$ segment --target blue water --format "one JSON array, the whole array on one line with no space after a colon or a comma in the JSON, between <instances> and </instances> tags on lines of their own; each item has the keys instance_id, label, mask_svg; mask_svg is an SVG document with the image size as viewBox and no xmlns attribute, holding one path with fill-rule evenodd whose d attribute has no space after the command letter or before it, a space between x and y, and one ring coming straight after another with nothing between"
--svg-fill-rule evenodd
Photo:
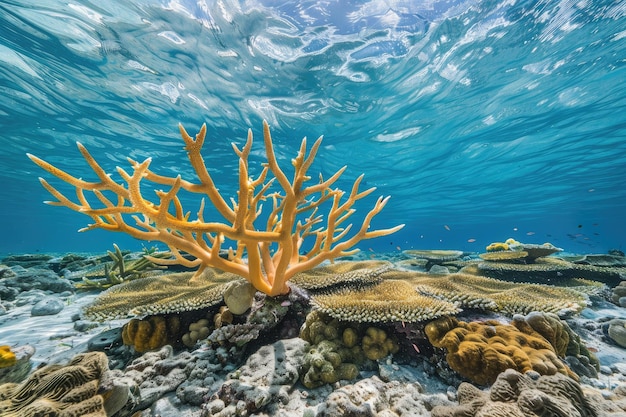
<instances>
[{"instance_id":1,"label":"blue water","mask_svg":"<svg viewBox=\"0 0 626 417\"><path fill-rule=\"evenodd\" d=\"M204 157L223 195L235 195L238 163L229 143L243 144L249 127L258 138L252 160L255 166L262 161L261 124L265 118L271 126L277 153L287 169L304 135L312 139L324 134L324 142L310 173L329 176L346 163L349 167L337 185L347 190L358 175L365 173L364 185L377 187L376 193L358 204L355 222L369 210L378 194L393 196L373 226L390 227L403 222L407 226L397 234L362 243L361 248L385 251L413 248L453 248L481 252L488 243L512 237L527 243L550 242L571 252L601 252L626 246L626 4L618 1L319 1L138 1L0 1L0 231L0 253L47 251L105 251L115 242L128 249L141 248L142 242L104 231L75 232L92 220L68 209L43 205L50 197L36 179L43 175L62 190L70 190L31 163L24 154L33 153L83 179L95 179L74 145L80 140L109 172L126 165L126 155L139 160L152 156L152 168L160 173L193 179L176 125L181 122L194 134L204 121L210 129Z\"/></svg>"}]
</instances>

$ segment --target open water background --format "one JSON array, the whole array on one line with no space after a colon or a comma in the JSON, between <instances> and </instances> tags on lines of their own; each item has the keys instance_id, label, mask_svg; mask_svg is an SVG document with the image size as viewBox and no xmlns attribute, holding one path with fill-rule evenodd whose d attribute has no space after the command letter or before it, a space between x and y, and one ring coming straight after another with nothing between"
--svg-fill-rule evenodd
<instances>
[{"instance_id":1,"label":"open water background","mask_svg":"<svg viewBox=\"0 0 626 417\"><path fill-rule=\"evenodd\" d=\"M237 160L229 143L243 144L249 127L257 139L251 165L262 162L261 120L270 122L278 156L287 170L303 136L314 139L323 134L325 139L310 174L329 176L346 163L349 167L337 186L349 190L356 176L365 173L364 187L377 186L376 193L358 204L354 219L358 223L380 194L393 196L373 225L382 228L405 222L406 227L398 234L363 243L360 248L381 251L414 248L454 248L481 252L486 244L512 237L527 243L550 242L572 252L601 252L626 246L626 1L469 1L147 1L0 1L0 253L47 251L105 251L115 242L128 249L140 248L142 243L118 234L101 231L75 232L92 220L69 210L40 203L50 198L36 178L43 175L62 190L72 192L29 161L27 151L43 158L80 178L95 179L74 144L80 140L110 173L119 165L127 168L126 155L138 160L152 157L152 168L161 174L193 179L176 125L180 122L193 134L206 121L209 131L204 157L222 193L234 196L237 184ZM189 200L186 208L195 213L198 200Z\"/></svg>"}]
</instances>

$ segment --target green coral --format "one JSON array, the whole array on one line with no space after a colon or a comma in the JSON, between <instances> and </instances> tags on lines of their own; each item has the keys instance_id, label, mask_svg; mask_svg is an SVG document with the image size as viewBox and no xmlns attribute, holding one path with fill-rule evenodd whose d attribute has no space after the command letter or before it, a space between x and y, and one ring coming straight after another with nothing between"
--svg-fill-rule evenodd
<instances>
[{"instance_id":1,"label":"green coral","mask_svg":"<svg viewBox=\"0 0 626 417\"><path fill-rule=\"evenodd\" d=\"M397 353L399 349L397 342L393 338L389 337L384 330L374 327L368 327L362 340L362 348L365 355L368 359L375 360L381 359L393 353Z\"/></svg>"},{"instance_id":2,"label":"green coral","mask_svg":"<svg viewBox=\"0 0 626 417\"><path fill-rule=\"evenodd\" d=\"M125 255L116 244L113 244L115 252L107 251L111 261L103 264L103 272L99 273L94 273L93 279L83 276L83 282L76 285L77 288L84 289L105 289L118 284L144 277L155 271L164 269L167 267L157 265L147 258L146 255L154 258L167 257L171 256L169 252L157 253L155 248L148 249L144 249L144 253L139 259L127 259Z\"/></svg>"}]
</instances>

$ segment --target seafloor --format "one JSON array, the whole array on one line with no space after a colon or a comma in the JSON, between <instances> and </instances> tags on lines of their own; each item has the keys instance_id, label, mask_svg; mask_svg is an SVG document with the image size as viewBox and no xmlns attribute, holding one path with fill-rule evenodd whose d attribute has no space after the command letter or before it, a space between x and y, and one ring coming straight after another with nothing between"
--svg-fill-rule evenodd
<instances>
[{"instance_id":1,"label":"seafloor","mask_svg":"<svg viewBox=\"0 0 626 417\"><path fill-rule=\"evenodd\" d=\"M160 269L137 253L114 251L103 255L59 254L11 255L0 261L0 416L158 416L162 417L227 416L626 416L626 284L626 258L619 250L606 254L565 255L536 244L479 255L457 251L409 251L386 254L363 253L293 278L289 295L273 298L249 291L244 281L210 270L201 283L191 280L191 271Z\"/></svg>"}]
</instances>

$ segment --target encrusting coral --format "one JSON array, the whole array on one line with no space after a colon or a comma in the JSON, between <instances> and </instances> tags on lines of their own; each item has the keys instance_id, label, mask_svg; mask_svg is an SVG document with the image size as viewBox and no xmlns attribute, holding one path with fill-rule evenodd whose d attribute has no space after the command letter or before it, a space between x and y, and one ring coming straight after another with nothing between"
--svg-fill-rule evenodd
<instances>
[{"instance_id":1,"label":"encrusting coral","mask_svg":"<svg viewBox=\"0 0 626 417\"><path fill-rule=\"evenodd\" d=\"M374 206L365 216L360 226L350 235L352 227L347 221L355 211L355 203L373 192L375 188L359 191L363 175L357 178L345 200L346 192L332 186L345 171L345 166L327 179L320 178L316 184L304 187L310 178L307 173L321 144L321 136L307 153L306 138L302 140L298 155L291 161L295 172L291 181L279 166L268 124L263 122L263 135L267 162L256 179L249 177L248 158L251 152L253 141L251 129L242 150L233 144L233 148L239 159L238 198L229 200L221 195L209 172L201 155L206 133L204 124L194 139L179 125L189 160L199 180L197 184L178 177L162 176L150 170L151 157L140 163L129 158L133 173L118 167L117 171L126 185L118 183L96 161L82 144L78 143L79 150L98 178L97 182L89 182L73 176L33 155L27 154L35 164L76 188L77 202L71 200L41 177L41 184L58 200L47 202L53 205L64 206L91 217L95 222L80 230L102 229L123 232L141 240L160 241L166 244L176 259L170 260L148 258L156 263L165 264L177 263L190 267L198 267L197 276L210 266L244 277L260 291L272 296L288 293L287 281L297 273L308 270L325 261L354 253L356 244L363 240L391 234L404 226L400 225L388 229L370 230L370 222L385 206L389 197L379 197ZM205 199L201 199L195 220L184 210L178 194L181 190L206 196L225 221L205 221L204 216ZM149 201L141 191L145 181L169 187L167 191L157 190L158 201ZM272 207L267 217L265 230L257 230L254 224L262 215L261 201L271 199ZM219 256L223 244L227 239L236 242L236 249L230 249L227 259ZM318 212L326 202L330 207L326 220ZM94 206L86 194L90 192L100 203L99 207ZM312 242L306 253L299 253L305 241ZM195 260L186 259L180 252L188 252ZM136 225L128 223L128 216L132 216ZM275 182L280 190L273 191Z\"/></svg>"}]
</instances>

